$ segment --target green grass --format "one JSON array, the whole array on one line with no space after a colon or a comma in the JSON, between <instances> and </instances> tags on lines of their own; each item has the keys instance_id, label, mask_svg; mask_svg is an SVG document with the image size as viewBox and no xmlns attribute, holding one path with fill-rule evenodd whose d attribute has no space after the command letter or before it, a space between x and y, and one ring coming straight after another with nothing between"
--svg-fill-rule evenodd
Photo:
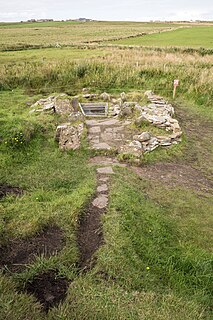
<instances>
[{"instance_id":1,"label":"green grass","mask_svg":"<svg viewBox=\"0 0 213 320\"><path fill-rule=\"evenodd\" d=\"M132 38L115 41L112 43L127 45L149 46L162 47L186 47L197 48L201 47L206 48L213 48L213 26L204 27L204 26L200 27L184 28L172 31L153 34Z\"/></svg>"},{"instance_id":2,"label":"green grass","mask_svg":"<svg viewBox=\"0 0 213 320\"><path fill-rule=\"evenodd\" d=\"M88 59L95 58L99 56L103 56L107 54L107 51L102 49L86 50L75 48L57 48L59 49L52 48L39 50L37 49L26 50L20 51L0 52L0 64L5 64L14 65L14 61L16 61L15 64L26 62L30 63L34 62L41 63L49 63L50 61L56 63L60 62L73 61L80 61L84 59Z\"/></svg>"},{"instance_id":3,"label":"green grass","mask_svg":"<svg viewBox=\"0 0 213 320\"><path fill-rule=\"evenodd\" d=\"M28 115L29 107L25 102L32 103L41 96L28 96L20 90L1 93L1 137L4 141L16 132L20 132L31 138L21 148L12 148L2 143L1 148L0 169L1 182L21 187L25 191L22 197L8 196L1 201L0 222L0 240L2 244L12 238L33 235L44 226L53 222L61 227L66 237L66 245L59 254L48 259L40 257L21 274L0 275L0 294L1 300L0 317L11 319L66 319L146 319L173 320L185 319L190 320L211 319L212 269L211 239L212 235L212 209L213 205L211 196L182 188L172 188L155 181L141 180L127 169L115 169L116 174L112 181L110 189L110 202L108 212L103 218L105 244L99 250L97 263L94 269L86 275L77 276L75 264L78 260L78 253L75 236L75 232L79 215L95 190L95 170L87 165L89 153L84 142L80 151L64 153L60 152L54 140L54 131L59 119L51 115ZM63 304L49 312L47 316L42 313L37 302L29 295L17 293L16 288L22 286L40 272L56 268L70 280L68 294ZM195 152L194 147L187 149L191 142L186 141L186 145L182 151L182 158ZM164 155L153 152L149 162L166 159ZM178 156L171 152L169 160L177 161ZM206 149L205 138L202 148ZM209 162L213 158L208 156ZM199 147L196 152L200 152Z\"/></svg>"},{"instance_id":4,"label":"green grass","mask_svg":"<svg viewBox=\"0 0 213 320\"><path fill-rule=\"evenodd\" d=\"M96 21L87 23L54 22L40 23L0 24L0 50L15 50L34 47L55 47L57 43L64 46L71 45L85 44L99 41L124 38L141 34L142 33L157 32L161 30L168 30L181 26L172 23L168 24L168 23L120 22L101 22Z\"/></svg>"}]
</instances>

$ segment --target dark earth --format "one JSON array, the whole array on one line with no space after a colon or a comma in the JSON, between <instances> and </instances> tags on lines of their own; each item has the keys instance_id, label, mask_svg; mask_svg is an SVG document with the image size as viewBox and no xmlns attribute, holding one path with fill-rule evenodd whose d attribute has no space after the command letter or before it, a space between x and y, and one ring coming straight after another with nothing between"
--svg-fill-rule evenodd
<instances>
[{"instance_id":1,"label":"dark earth","mask_svg":"<svg viewBox=\"0 0 213 320\"><path fill-rule=\"evenodd\" d=\"M14 187L6 184L0 184L0 199L1 199L6 196L11 194L14 195L19 196L23 194L23 190L22 189L18 187Z\"/></svg>"},{"instance_id":2,"label":"dark earth","mask_svg":"<svg viewBox=\"0 0 213 320\"><path fill-rule=\"evenodd\" d=\"M80 220L80 224L77 233L77 241L80 253L80 257L78 265L80 271L87 270L91 269L95 262L94 254L103 243L103 235L101 221L101 217L104 213L106 209L101 209L94 207L91 203L84 211Z\"/></svg>"},{"instance_id":3,"label":"dark earth","mask_svg":"<svg viewBox=\"0 0 213 320\"><path fill-rule=\"evenodd\" d=\"M0 267L6 267L11 272L21 272L25 270L26 266L34 262L37 256L41 256L42 255L47 258L58 253L62 249L64 245L64 236L62 231L57 225L51 225L46 227L38 234L33 237L22 239L14 239L4 246L0 246Z\"/></svg>"},{"instance_id":4,"label":"dark earth","mask_svg":"<svg viewBox=\"0 0 213 320\"><path fill-rule=\"evenodd\" d=\"M68 280L66 278L58 276L58 272L56 271L47 271L49 272L45 272L38 275L32 280L26 283L25 289L27 293L32 294L36 297L37 300L41 303L42 307L43 310L47 313L49 309L55 306L56 306L65 299L67 291L69 284Z\"/></svg>"}]
</instances>

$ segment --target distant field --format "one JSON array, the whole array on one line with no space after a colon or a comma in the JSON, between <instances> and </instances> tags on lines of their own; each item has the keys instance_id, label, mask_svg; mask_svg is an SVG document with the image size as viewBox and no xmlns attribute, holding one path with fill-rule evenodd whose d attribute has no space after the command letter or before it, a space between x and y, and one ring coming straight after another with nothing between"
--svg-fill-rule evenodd
<instances>
[{"instance_id":1,"label":"distant field","mask_svg":"<svg viewBox=\"0 0 213 320\"><path fill-rule=\"evenodd\" d=\"M115 44L131 45L150 46L159 46L163 47L168 46L173 46L194 47L198 47L213 48L213 26L199 27L195 26L190 28L183 28L176 30L168 32L159 33L142 36L134 38L125 39L112 42Z\"/></svg>"},{"instance_id":2,"label":"distant field","mask_svg":"<svg viewBox=\"0 0 213 320\"><path fill-rule=\"evenodd\" d=\"M5 49L12 49L21 48L29 46L54 46L57 44L64 45L68 45L109 40L124 38L131 36L136 36L143 33L158 32L164 30L169 30L182 26L177 24L159 23L148 23L126 22L93 22L83 23L61 22L49 22L45 23L28 23L0 24L0 50Z\"/></svg>"},{"instance_id":3,"label":"distant field","mask_svg":"<svg viewBox=\"0 0 213 320\"><path fill-rule=\"evenodd\" d=\"M83 22L77 21L51 21L47 22L32 22L34 23L28 22L22 22L24 23L16 22L0 22L0 28L34 28L39 26L40 27L62 26L66 25L75 24L80 24Z\"/></svg>"},{"instance_id":4,"label":"distant field","mask_svg":"<svg viewBox=\"0 0 213 320\"><path fill-rule=\"evenodd\" d=\"M86 50L75 48L70 48L64 47L66 48L45 48L40 50L34 49L28 50L14 51L4 52L0 52L0 64L10 64L14 65L18 63L24 63L28 62L32 63L34 62L49 63L59 62L64 63L68 61L78 61L84 59L98 58L100 54L102 57L106 55L108 51L103 49Z\"/></svg>"}]
</instances>

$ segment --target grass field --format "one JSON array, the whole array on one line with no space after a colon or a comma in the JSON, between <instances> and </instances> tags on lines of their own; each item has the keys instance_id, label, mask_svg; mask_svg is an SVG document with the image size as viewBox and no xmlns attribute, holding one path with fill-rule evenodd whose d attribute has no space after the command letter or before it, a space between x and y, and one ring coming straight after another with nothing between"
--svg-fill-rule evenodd
<instances>
[{"instance_id":1,"label":"grass field","mask_svg":"<svg viewBox=\"0 0 213 320\"><path fill-rule=\"evenodd\" d=\"M213 237L213 194L211 186L213 174L213 147L212 143L213 127L213 55L196 52L170 51L159 48L118 48L110 44L67 48L52 48L16 50L23 45L52 44L58 39L65 44L123 37L146 31L165 29L165 24L92 22L87 24L54 23L38 25L18 24L0 24L1 49L12 48L17 51L0 52L0 184L16 186L24 191L22 196L9 195L0 199L0 248L12 239L34 236L47 225L54 224L60 227L65 237L64 247L58 254L48 258L38 257L20 273L13 273L6 270L0 272L0 319L17 320L73 320L119 320L123 319L140 320L212 320L213 270L212 241ZM150 88L174 104L177 118L184 133L183 142L171 149L160 149L146 155L140 167L136 171L131 168L114 168L115 173L110 182L109 206L102 220L104 236L104 243L97 252L97 263L90 272L79 274L76 266L80 258L76 238L76 230L83 210L91 200L96 190L96 169L87 163L91 155L84 136L81 148L77 151L60 152L54 139L55 129L60 120L57 116L49 114L29 115L30 105L39 99L55 93L67 92L72 95L78 94L85 87L91 88L91 92L109 92L117 96L124 90L133 100ZM33 296L22 292L27 283L40 273L55 269L69 280L67 296L62 303L45 314ZM140 39L164 38L164 46L182 46L178 36L174 39L173 34L188 34L189 40L184 39L184 47L191 48L199 41L203 47L212 48L210 35L203 31L213 27L195 27L145 36ZM177 77L180 81L176 98L172 100L173 81ZM15 143L13 138L20 134L24 137L22 145ZM165 180L167 169L173 167L173 176ZM162 46L150 40L149 44L136 43L143 46ZM207 181L208 187L200 187L200 181ZM139 174L144 170L149 171L148 177ZM131 45L140 38L130 38ZM159 166L162 170L157 174Z\"/></svg>"},{"instance_id":2,"label":"grass field","mask_svg":"<svg viewBox=\"0 0 213 320\"><path fill-rule=\"evenodd\" d=\"M196 47L213 48L213 26L206 27L194 27L184 28L168 32L159 33L147 35L139 37L121 40L116 41L112 43L127 45L149 46L172 47Z\"/></svg>"},{"instance_id":3,"label":"grass field","mask_svg":"<svg viewBox=\"0 0 213 320\"><path fill-rule=\"evenodd\" d=\"M181 27L181 25L161 23L141 23L131 22L133 23L125 22L99 22L77 23L72 23L66 22L62 23L54 22L48 22L49 23L15 24L7 24L0 25L0 49L7 49L22 48L30 46L46 47L60 45L69 45L99 41L117 39L138 35L142 33L157 32L161 30L168 30Z\"/></svg>"}]
</instances>

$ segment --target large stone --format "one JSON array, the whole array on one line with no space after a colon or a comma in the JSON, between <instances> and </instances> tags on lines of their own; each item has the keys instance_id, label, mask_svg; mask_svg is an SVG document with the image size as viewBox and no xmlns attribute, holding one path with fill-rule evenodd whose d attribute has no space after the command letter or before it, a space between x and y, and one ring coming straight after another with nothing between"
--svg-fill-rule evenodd
<instances>
[{"instance_id":1,"label":"large stone","mask_svg":"<svg viewBox=\"0 0 213 320\"><path fill-rule=\"evenodd\" d=\"M107 207L108 202L108 198L107 196L103 194L102 196L102 194L100 195L96 198L93 200L92 204L99 209L103 209Z\"/></svg>"},{"instance_id":2,"label":"large stone","mask_svg":"<svg viewBox=\"0 0 213 320\"><path fill-rule=\"evenodd\" d=\"M144 133L139 134L141 135L135 136L138 141L143 142L151 139L152 136L151 135L149 132L142 132Z\"/></svg>"},{"instance_id":3,"label":"large stone","mask_svg":"<svg viewBox=\"0 0 213 320\"><path fill-rule=\"evenodd\" d=\"M125 145L124 145L120 147L119 153L127 155L132 155L136 157L140 157L141 156L143 152L143 148L141 143L139 141L135 141L135 140L130 143Z\"/></svg>"},{"instance_id":4,"label":"large stone","mask_svg":"<svg viewBox=\"0 0 213 320\"><path fill-rule=\"evenodd\" d=\"M113 167L104 167L100 168L97 168L97 172L100 174L114 174L114 172L112 168Z\"/></svg>"},{"instance_id":5,"label":"large stone","mask_svg":"<svg viewBox=\"0 0 213 320\"><path fill-rule=\"evenodd\" d=\"M92 149L97 150L111 150L111 147L108 143L104 142L98 142L96 143L97 142L93 143L92 148Z\"/></svg>"},{"instance_id":6,"label":"large stone","mask_svg":"<svg viewBox=\"0 0 213 320\"><path fill-rule=\"evenodd\" d=\"M103 184L97 187L97 192L101 192L99 193L104 192L108 191L108 187L107 184Z\"/></svg>"},{"instance_id":7,"label":"large stone","mask_svg":"<svg viewBox=\"0 0 213 320\"><path fill-rule=\"evenodd\" d=\"M102 99L105 101L110 101L110 95L107 93L105 92L101 94L100 97Z\"/></svg>"},{"instance_id":8,"label":"large stone","mask_svg":"<svg viewBox=\"0 0 213 320\"><path fill-rule=\"evenodd\" d=\"M88 131L90 134L93 133L100 133L101 131L100 127L99 126L95 126L93 127L89 127Z\"/></svg>"},{"instance_id":9,"label":"large stone","mask_svg":"<svg viewBox=\"0 0 213 320\"><path fill-rule=\"evenodd\" d=\"M71 102L73 110L75 111L73 112L77 112L79 107L79 105L78 98L73 98Z\"/></svg>"},{"instance_id":10,"label":"large stone","mask_svg":"<svg viewBox=\"0 0 213 320\"><path fill-rule=\"evenodd\" d=\"M75 150L79 148L80 146L80 141L81 135L83 131L83 125L82 123L77 125L63 124L58 126L56 130L55 140L59 142L59 148L64 151L67 150Z\"/></svg>"},{"instance_id":11,"label":"large stone","mask_svg":"<svg viewBox=\"0 0 213 320\"><path fill-rule=\"evenodd\" d=\"M46 112L44 111L54 112L61 115L68 114L69 114L74 111L69 98L66 94L60 94L62 95L54 96L49 96L49 97L45 99L41 99L31 106L34 110L36 112Z\"/></svg>"},{"instance_id":12,"label":"large stone","mask_svg":"<svg viewBox=\"0 0 213 320\"><path fill-rule=\"evenodd\" d=\"M132 111L130 107L126 107L122 108L122 109L119 114L122 118L123 117L127 116L128 117L132 115Z\"/></svg>"},{"instance_id":13,"label":"large stone","mask_svg":"<svg viewBox=\"0 0 213 320\"><path fill-rule=\"evenodd\" d=\"M70 99L65 95L58 95L54 100L54 109L57 114L62 115L69 114L74 111L74 110L71 103Z\"/></svg>"},{"instance_id":14,"label":"large stone","mask_svg":"<svg viewBox=\"0 0 213 320\"><path fill-rule=\"evenodd\" d=\"M127 101L127 97L125 93L126 92L122 92L120 96L121 96L121 98L122 102L123 102Z\"/></svg>"}]
</instances>

